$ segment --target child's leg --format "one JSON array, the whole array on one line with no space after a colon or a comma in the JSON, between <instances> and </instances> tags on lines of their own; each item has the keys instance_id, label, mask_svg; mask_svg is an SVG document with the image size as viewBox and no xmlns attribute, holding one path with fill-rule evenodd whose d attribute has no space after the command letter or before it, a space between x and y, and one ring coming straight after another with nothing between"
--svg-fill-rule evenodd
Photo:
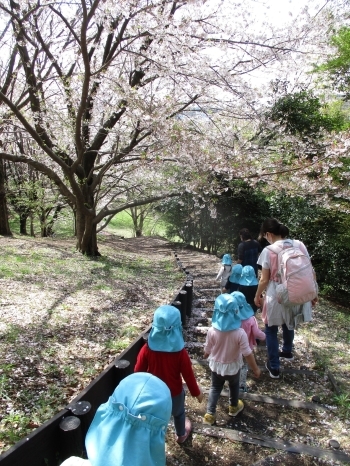
<instances>
[{"instance_id":1,"label":"child's leg","mask_svg":"<svg viewBox=\"0 0 350 466\"><path fill-rule=\"evenodd\" d=\"M212 372L211 375L211 385L208 400L207 409L207 413L214 415L216 411L216 405L222 390L225 382L225 378L221 376L214 372Z\"/></svg>"},{"instance_id":2,"label":"child's leg","mask_svg":"<svg viewBox=\"0 0 350 466\"><path fill-rule=\"evenodd\" d=\"M184 402L185 398L185 394L184 389L181 394L174 397L172 397L172 414L174 418L174 424L176 433L179 437L184 435L185 433L185 407Z\"/></svg>"},{"instance_id":3,"label":"child's leg","mask_svg":"<svg viewBox=\"0 0 350 466\"><path fill-rule=\"evenodd\" d=\"M226 377L224 378L228 381L229 387L229 405L232 406L237 406L239 397L240 371L241 373L240 369L237 374L224 376Z\"/></svg>"}]
</instances>

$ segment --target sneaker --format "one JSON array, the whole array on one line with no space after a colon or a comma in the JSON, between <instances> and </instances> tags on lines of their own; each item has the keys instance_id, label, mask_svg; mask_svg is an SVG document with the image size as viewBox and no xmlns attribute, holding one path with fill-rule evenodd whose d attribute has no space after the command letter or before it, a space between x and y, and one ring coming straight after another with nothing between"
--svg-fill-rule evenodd
<instances>
[{"instance_id":1,"label":"sneaker","mask_svg":"<svg viewBox=\"0 0 350 466\"><path fill-rule=\"evenodd\" d=\"M265 365L269 373L271 378L278 379L280 377L280 373L279 369L272 369L270 365L269 360Z\"/></svg>"},{"instance_id":2,"label":"sneaker","mask_svg":"<svg viewBox=\"0 0 350 466\"><path fill-rule=\"evenodd\" d=\"M293 361L294 359L293 353L289 352L290 353L282 351L280 353L279 351L279 356L281 359L290 360L288 361Z\"/></svg>"},{"instance_id":3,"label":"sneaker","mask_svg":"<svg viewBox=\"0 0 350 466\"><path fill-rule=\"evenodd\" d=\"M239 400L238 401L237 406L229 406L229 416L235 416L244 409L244 405L243 401Z\"/></svg>"},{"instance_id":4,"label":"sneaker","mask_svg":"<svg viewBox=\"0 0 350 466\"><path fill-rule=\"evenodd\" d=\"M208 425L212 425L214 424L216 420L216 416L209 413L206 413L203 418L203 423Z\"/></svg>"},{"instance_id":5,"label":"sneaker","mask_svg":"<svg viewBox=\"0 0 350 466\"><path fill-rule=\"evenodd\" d=\"M192 429L192 427L190 419L186 417L185 420L185 434L181 436L177 436L176 434L176 442L180 444L184 443L190 434Z\"/></svg>"}]
</instances>

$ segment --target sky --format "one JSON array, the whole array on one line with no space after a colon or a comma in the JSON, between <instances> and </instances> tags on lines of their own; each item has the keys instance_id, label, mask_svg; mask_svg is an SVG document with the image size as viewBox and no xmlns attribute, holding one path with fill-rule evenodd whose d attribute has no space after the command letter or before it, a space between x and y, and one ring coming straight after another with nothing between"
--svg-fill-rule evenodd
<instances>
[{"instance_id":1,"label":"sky","mask_svg":"<svg viewBox=\"0 0 350 466\"><path fill-rule=\"evenodd\" d=\"M256 4L257 12L259 9L259 3L261 6L261 10L263 15L263 19L269 20L279 26L286 22L288 22L295 18L300 12L303 8L308 7L310 13L317 11L324 5L329 2L327 0L321 1L315 1L311 2L306 0L257 0Z\"/></svg>"}]
</instances>

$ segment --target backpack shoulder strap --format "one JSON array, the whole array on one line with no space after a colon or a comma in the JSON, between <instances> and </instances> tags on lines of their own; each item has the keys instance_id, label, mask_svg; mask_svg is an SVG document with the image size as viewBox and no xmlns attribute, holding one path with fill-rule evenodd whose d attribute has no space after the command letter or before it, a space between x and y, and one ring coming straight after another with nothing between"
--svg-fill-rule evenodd
<instances>
[{"instance_id":1,"label":"backpack shoulder strap","mask_svg":"<svg viewBox=\"0 0 350 466\"><path fill-rule=\"evenodd\" d=\"M276 254L278 254L283 250L293 247L298 247L298 245L294 244L294 240L285 240L282 245L274 243L267 246L267 250L268 249L272 251Z\"/></svg>"},{"instance_id":2,"label":"backpack shoulder strap","mask_svg":"<svg viewBox=\"0 0 350 466\"><path fill-rule=\"evenodd\" d=\"M279 282L279 280L277 276L277 274L279 267L278 263L279 253L284 249L278 245L273 244L266 247L272 254L270 252L270 281L274 281Z\"/></svg>"},{"instance_id":3,"label":"backpack shoulder strap","mask_svg":"<svg viewBox=\"0 0 350 466\"><path fill-rule=\"evenodd\" d=\"M265 248L269 249L267 250L274 252L276 254L278 254L283 248L281 246L277 245L274 243L275 244L271 244Z\"/></svg>"},{"instance_id":4,"label":"backpack shoulder strap","mask_svg":"<svg viewBox=\"0 0 350 466\"><path fill-rule=\"evenodd\" d=\"M280 265L281 253L285 250L294 246L293 241L291 240L285 240L282 244L278 244L274 243L266 247L270 251L274 254L270 254L270 263L271 267L270 272L270 281L280 282L280 278L278 273L280 269Z\"/></svg>"}]
</instances>

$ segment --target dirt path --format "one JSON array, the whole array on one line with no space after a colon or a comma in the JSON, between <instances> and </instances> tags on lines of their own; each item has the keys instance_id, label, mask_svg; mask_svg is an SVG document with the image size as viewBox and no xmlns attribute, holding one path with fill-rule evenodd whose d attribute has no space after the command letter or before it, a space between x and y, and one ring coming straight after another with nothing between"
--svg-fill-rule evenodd
<instances>
[{"instance_id":1,"label":"dirt path","mask_svg":"<svg viewBox=\"0 0 350 466\"><path fill-rule=\"evenodd\" d=\"M319 360L319 345L322 341L323 348L334 343L342 355L347 354L346 341L339 342L335 332L330 337L324 317L329 311L329 303L322 301L315 310L313 325L305 325L296 334L294 356L294 361L284 363L281 379L277 380L271 379L264 367L266 359L266 346L258 346L255 353L258 364L264 372L258 381L248 374L246 388L247 392L240 392L245 404L245 409L235 418L230 418L227 413L228 407L227 391L220 398L215 429L202 425L202 419L206 406L206 399L202 406L193 398L187 396L187 408L189 416L195 424L195 430L190 439L181 447L174 442L172 433L168 433L168 464L187 465L207 464L214 465L239 465L243 466L277 464L289 465L344 464L331 458L332 453L329 441L336 440L343 451L349 453L348 462L350 458L350 446L348 434L349 422L340 416L338 410L332 404L335 388ZM195 372L200 383L207 393L210 386L210 371L207 365L202 359L206 328L210 323L214 299L220 291L214 277L219 265L218 259L212 256L178 249L177 254L181 261L194 275L194 308L186 330L187 347L192 359L196 360ZM349 382L344 359L341 367L334 357L331 366L326 367L335 373L335 378L341 382L345 390ZM293 454L283 450L288 447L308 454ZM276 447L282 449L272 450L266 446ZM258 313L258 319L263 329L263 324Z\"/></svg>"}]
</instances>

